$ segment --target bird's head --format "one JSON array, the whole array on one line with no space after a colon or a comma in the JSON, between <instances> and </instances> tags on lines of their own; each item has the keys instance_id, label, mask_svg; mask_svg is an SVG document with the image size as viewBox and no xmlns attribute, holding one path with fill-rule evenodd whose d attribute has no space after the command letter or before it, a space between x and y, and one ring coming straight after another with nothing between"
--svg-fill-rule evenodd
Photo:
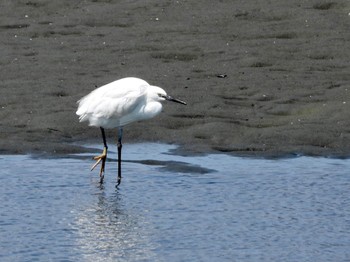
<instances>
[{"instance_id":1,"label":"bird's head","mask_svg":"<svg viewBox=\"0 0 350 262\"><path fill-rule=\"evenodd\" d=\"M152 86L151 91L152 89L152 93L151 95L154 100L159 101L166 101L164 100L175 102L186 105L186 102L183 101L172 97L168 95L167 94L162 88L156 86Z\"/></svg>"}]
</instances>

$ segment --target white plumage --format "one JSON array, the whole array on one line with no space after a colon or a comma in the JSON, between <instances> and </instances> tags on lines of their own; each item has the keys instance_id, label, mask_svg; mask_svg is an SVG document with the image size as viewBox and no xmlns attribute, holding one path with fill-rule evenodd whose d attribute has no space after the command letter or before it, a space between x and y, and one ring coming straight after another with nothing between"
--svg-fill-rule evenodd
<instances>
[{"instance_id":1,"label":"white plumage","mask_svg":"<svg viewBox=\"0 0 350 262\"><path fill-rule=\"evenodd\" d=\"M76 114L79 115L80 122L89 121L89 125L92 126L107 128L113 128L127 125L132 122L152 118L161 112L162 106L160 101L165 100L163 96L166 96L166 92L162 89L158 87L149 85L147 82L141 79L129 77L118 80L103 86L93 91L89 94L78 101L79 105Z\"/></svg>"},{"instance_id":2,"label":"white plumage","mask_svg":"<svg viewBox=\"0 0 350 262\"><path fill-rule=\"evenodd\" d=\"M187 103L167 95L163 89L159 87L150 85L145 81L141 79L132 77L127 77L107 84L96 89L78 101L78 108L76 113L79 117L80 122L88 121L90 126L100 127L102 134L104 145L104 149L101 155L94 157L97 161L92 168L93 170L101 161L100 182L103 183L103 177L105 162L107 155L107 145L104 130L106 128L119 128L118 149L118 186L121 180L121 153L122 127L132 122L152 118L161 112L162 106L161 102L167 100L183 104Z\"/></svg>"}]
</instances>

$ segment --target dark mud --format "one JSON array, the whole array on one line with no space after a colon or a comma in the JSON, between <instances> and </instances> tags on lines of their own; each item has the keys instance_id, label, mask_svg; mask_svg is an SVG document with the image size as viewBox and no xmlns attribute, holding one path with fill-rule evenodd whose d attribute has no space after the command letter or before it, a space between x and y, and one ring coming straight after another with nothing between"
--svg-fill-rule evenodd
<instances>
[{"instance_id":1,"label":"dark mud","mask_svg":"<svg viewBox=\"0 0 350 262\"><path fill-rule=\"evenodd\" d=\"M96 87L126 76L137 76L155 85L161 86L170 94L186 101L187 107L166 103L162 114L153 120L133 124L125 128L125 143L144 141L157 141L180 144L185 151L193 153L220 152L255 155L281 155L295 153L314 155L349 156L350 152L349 98L350 86L349 62L350 58L350 4L347 0L325 1L291 1L283 0L273 4L269 1L106 1L72 1L8 0L2 2L0 10L0 76L1 80L0 111L0 153L28 153L35 152L60 153L79 152L81 148L70 144L101 141L99 130L78 122L76 112L76 101ZM110 143L117 138L114 130L108 133Z\"/></svg>"}]
</instances>

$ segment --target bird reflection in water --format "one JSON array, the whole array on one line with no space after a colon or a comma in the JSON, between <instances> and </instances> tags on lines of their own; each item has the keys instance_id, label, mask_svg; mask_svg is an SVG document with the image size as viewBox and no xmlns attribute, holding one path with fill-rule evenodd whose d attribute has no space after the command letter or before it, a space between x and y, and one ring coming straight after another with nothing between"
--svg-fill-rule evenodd
<instances>
[{"instance_id":1,"label":"bird reflection in water","mask_svg":"<svg viewBox=\"0 0 350 262\"><path fill-rule=\"evenodd\" d=\"M116 261L116 259L122 259L128 261L141 260L154 260L155 256L152 250L156 249L153 242L149 239L150 233L147 229L147 224L141 214L127 209L123 203L122 196L118 191L108 195L104 190L100 190L96 195L96 203L90 207L86 207L76 211L76 220L73 226L73 230L77 233L76 247L81 252L77 252L84 255L83 261Z\"/></svg>"}]
</instances>

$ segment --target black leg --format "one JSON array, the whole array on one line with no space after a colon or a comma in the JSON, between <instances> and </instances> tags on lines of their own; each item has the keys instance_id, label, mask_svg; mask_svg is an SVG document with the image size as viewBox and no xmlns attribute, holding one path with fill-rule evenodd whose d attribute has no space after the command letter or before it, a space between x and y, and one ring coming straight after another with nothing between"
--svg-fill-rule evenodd
<instances>
[{"instance_id":1,"label":"black leg","mask_svg":"<svg viewBox=\"0 0 350 262\"><path fill-rule=\"evenodd\" d=\"M101 168L100 177L100 181L101 185L103 183L104 175L105 164L107 156L107 152L108 148L107 144L106 139L104 128L100 127L100 128L102 135L104 145L104 149L103 152L105 153L105 157L103 161L102 160Z\"/></svg>"},{"instance_id":2,"label":"black leg","mask_svg":"<svg viewBox=\"0 0 350 262\"><path fill-rule=\"evenodd\" d=\"M97 160L95 164L92 166L91 170L93 170L101 161L100 175L99 173L100 178L100 182L101 184L103 183L104 175L105 163L107 156L107 151L108 147L106 141L105 133L103 128L101 127L100 127L102 135L104 146L103 153L100 155L93 158L95 160Z\"/></svg>"},{"instance_id":3,"label":"black leg","mask_svg":"<svg viewBox=\"0 0 350 262\"><path fill-rule=\"evenodd\" d=\"M104 146L107 150L108 148L106 141L106 138L104 128L100 127L100 128L102 135Z\"/></svg>"},{"instance_id":4,"label":"black leg","mask_svg":"<svg viewBox=\"0 0 350 262\"><path fill-rule=\"evenodd\" d=\"M118 187L121 182L121 159L122 143L122 138L123 130L121 126L118 131L118 141L117 145L118 149L118 176L117 183L116 187Z\"/></svg>"}]
</instances>

